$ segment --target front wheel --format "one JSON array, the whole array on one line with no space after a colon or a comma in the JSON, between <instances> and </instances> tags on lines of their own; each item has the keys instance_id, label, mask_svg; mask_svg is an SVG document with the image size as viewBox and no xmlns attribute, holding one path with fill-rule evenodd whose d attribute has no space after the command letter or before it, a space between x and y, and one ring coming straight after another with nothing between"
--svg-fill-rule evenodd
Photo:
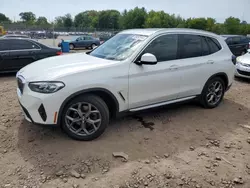
<instances>
[{"instance_id":1,"label":"front wheel","mask_svg":"<svg viewBox=\"0 0 250 188\"><path fill-rule=\"evenodd\" d=\"M100 97L93 95L84 95L74 99L65 106L62 116L62 127L66 134L72 138L78 140L86 141L90 141L95 139L99 137L105 130L109 122L109 112L108 108L106 104Z\"/></svg>"},{"instance_id":2,"label":"front wheel","mask_svg":"<svg viewBox=\"0 0 250 188\"><path fill-rule=\"evenodd\" d=\"M224 81L220 78L219 77L215 77L215 78L210 79L205 85L203 89L202 93L200 97L200 101L204 108L214 108L218 106L221 102L224 96L225 90L225 85Z\"/></svg>"}]
</instances>

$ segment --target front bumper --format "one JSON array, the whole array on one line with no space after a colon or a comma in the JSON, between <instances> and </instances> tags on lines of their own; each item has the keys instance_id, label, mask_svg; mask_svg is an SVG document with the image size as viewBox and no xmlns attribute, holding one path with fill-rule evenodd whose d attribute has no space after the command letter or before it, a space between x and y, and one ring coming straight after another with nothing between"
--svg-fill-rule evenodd
<instances>
[{"instance_id":1,"label":"front bumper","mask_svg":"<svg viewBox=\"0 0 250 188\"><path fill-rule=\"evenodd\" d=\"M240 77L246 78L250 78L250 66L244 66L238 63L237 62L236 67L235 76Z\"/></svg>"},{"instance_id":2,"label":"front bumper","mask_svg":"<svg viewBox=\"0 0 250 188\"><path fill-rule=\"evenodd\" d=\"M23 91L22 91L18 88L17 87L17 92L18 100L22 109L24 116L26 120L35 124L45 124L52 125L57 124L58 115L59 109L62 103L60 100L61 100L61 98L54 94L45 94L37 93L32 91L28 88L27 84L24 84Z\"/></svg>"}]
</instances>

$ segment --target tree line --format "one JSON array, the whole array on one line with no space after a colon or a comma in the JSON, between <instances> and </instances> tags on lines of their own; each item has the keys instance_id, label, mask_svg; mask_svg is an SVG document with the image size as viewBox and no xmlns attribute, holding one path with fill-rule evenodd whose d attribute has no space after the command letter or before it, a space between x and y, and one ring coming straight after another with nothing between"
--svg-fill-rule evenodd
<instances>
[{"instance_id":1,"label":"tree line","mask_svg":"<svg viewBox=\"0 0 250 188\"><path fill-rule=\"evenodd\" d=\"M250 25L246 21L242 21L238 18L232 17L225 19L224 23L217 23L215 18L191 18L185 19L178 15L173 14L169 14L163 11L153 11L155 10L148 11L144 8L135 7L134 9L126 10L120 12L116 10L101 10L103 11L89 10L85 11L78 14L73 18L70 13L63 16L56 17L52 23L48 21L46 17L38 17L37 19L35 14L31 12L22 12L19 14L21 21L18 22L24 23L28 25L34 25L41 26L45 28L50 28L53 24L55 28L67 28L69 29L73 27L80 29L110 29L117 30L135 28L189 28L205 30L213 32L219 34L241 34L243 35L250 34ZM12 23L14 22L4 15L5 14L0 13L0 22L8 23Z\"/></svg>"}]
</instances>

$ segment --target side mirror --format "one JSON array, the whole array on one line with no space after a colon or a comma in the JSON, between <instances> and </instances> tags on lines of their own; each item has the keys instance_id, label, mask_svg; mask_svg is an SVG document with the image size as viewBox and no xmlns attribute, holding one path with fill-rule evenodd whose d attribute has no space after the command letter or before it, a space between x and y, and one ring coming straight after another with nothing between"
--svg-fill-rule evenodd
<instances>
[{"instance_id":1,"label":"side mirror","mask_svg":"<svg viewBox=\"0 0 250 188\"><path fill-rule=\"evenodd\" d=\"M155 57L156 56L150 53L146 53L142 55L140 62L140 64L150 65L154 65L157 64L157 58Z\"/></svg>"}]
</instances>

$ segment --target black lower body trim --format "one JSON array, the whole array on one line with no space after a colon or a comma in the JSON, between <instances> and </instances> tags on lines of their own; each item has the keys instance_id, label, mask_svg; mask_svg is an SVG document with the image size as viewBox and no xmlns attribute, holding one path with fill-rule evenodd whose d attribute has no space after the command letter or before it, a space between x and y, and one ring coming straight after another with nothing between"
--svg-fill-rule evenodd
<instances>
[{"instance_id":1,"label":"black lower body trim","mask_svg":"<svg viewBox=\"0 0 250 188\"><path fill-rule=\"evenodd\" d=\"M44 107L43 104L41 104L38 110L38 112L44 122L47 120L47 115Z\"/></svg>"},{"instance_id":2,"label":"black lower body trim","mask_svg":"<svg viewBox=\"0 0 250 188\"><path fill-rule=\"evenodd\" d=\"M34 122L27 109L19 102L20 105L22 109L26 116L30 119L33 124Z\"/></svg>"}]
</instances>

